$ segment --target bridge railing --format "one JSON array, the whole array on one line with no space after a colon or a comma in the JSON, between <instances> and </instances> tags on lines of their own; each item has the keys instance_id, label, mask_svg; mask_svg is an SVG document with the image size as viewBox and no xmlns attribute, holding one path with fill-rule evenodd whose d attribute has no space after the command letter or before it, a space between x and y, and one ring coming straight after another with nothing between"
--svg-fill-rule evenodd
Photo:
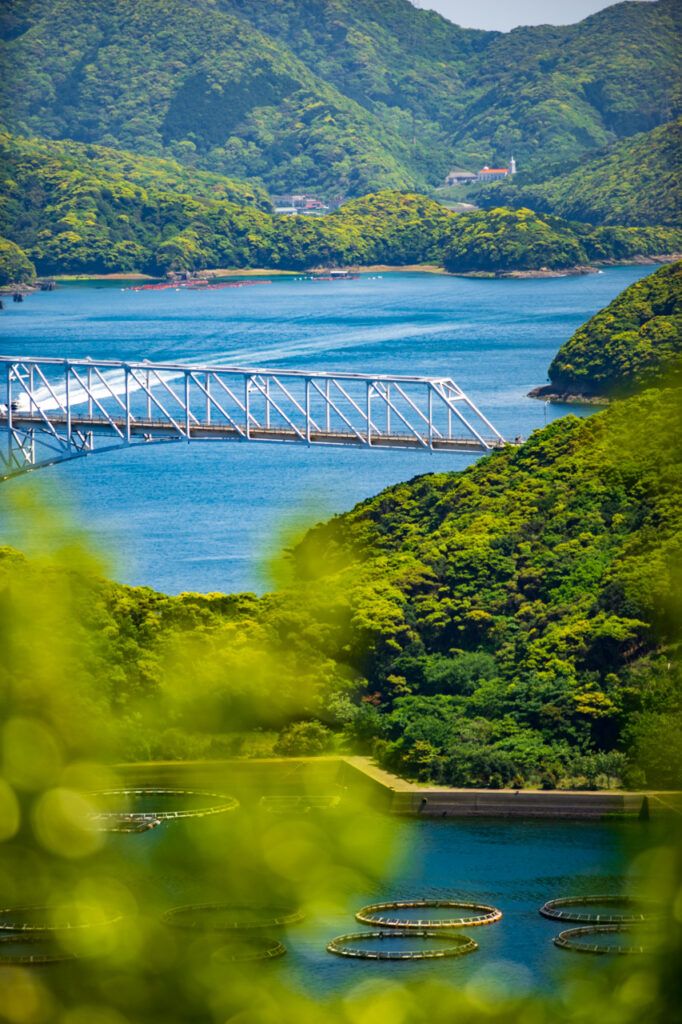
<instances>
[{"instance_id":1,"label":"bridge railing","mask_svg":"<svg viewBox=\"0 0 682 1024\"><path fill-rule=\"evenodd\" d=\"M77 360L0 357L0 433L5 435L0 451L3 477L94 452L156 442L205 440L336 445L375 448L407 448L437 451L485 451L505 443L500 433L450 377L264 369L244 367L82 359Z\"/></svg>"}]
</instances>

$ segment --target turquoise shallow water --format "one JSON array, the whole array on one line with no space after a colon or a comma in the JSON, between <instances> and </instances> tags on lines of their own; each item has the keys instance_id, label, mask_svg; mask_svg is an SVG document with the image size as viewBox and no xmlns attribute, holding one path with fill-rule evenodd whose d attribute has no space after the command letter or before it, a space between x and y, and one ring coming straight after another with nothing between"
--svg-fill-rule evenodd
<instances>
[{"instance_id":1,"label":"turquoise shallow water","mask_svg":"<svg viewBox=\"0 0 682 1024\"><path fill-rule=\"evenodd\" d=\"M133 292L112 284L68 285L8 306L0 319L0 351L8 355L231 362L277 368L309 368L366 372L445 374L453 377L505 437L527 436L549 419L571 412L585 416L591 409L549 406L525 396L532 387L545 382L547 367L558 347L581 323L651 268L623 267L584 277L543 280L490 281L411 273L365 275L358 281L335 283L274 279L271 284L209 292ZM284 446L195 443L153 447L92 457L35 474L53 508L64 508L76 524L86 526L95 545L105 556L107 572L124 583L146 584L167 592L263 590L271 584L263 560L291 523L312 523L347 509L386 486L422 473L463 468L472 458L464 455L324 449L307 450ZM31 550L35 541L29 523L10 508L12 497L34 484L30 474L0 488L1 540Z\"/></svg>"}]
</instances>

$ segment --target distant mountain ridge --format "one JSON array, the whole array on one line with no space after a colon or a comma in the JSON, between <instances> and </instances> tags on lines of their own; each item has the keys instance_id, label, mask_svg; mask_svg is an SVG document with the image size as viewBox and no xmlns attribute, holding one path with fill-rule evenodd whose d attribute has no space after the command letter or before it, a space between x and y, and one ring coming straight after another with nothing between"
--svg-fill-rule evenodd
<instances>
[{"instance_id":1,"label":"distant mountain ridge","mask_svg":"<svg viewBox=\"0 0 682 1024\"><path fill-rule=\"evenodd\" d=\"M520 167L533 171L559 165L641 131L648 131L682 112L679 82L680 7L676 0L618 4L574 26L524 28L505 34L459 28L433 12L417 10L405 0L196 0L190 7L175 0L6 0L0 25L3 117L9 130L164 155L236 178L256 178L274 192L308 187L357 195L383 188L424 188L440 181L453 163L471 166L506 159L513 148Z\"/></svg>"}]
</instances>

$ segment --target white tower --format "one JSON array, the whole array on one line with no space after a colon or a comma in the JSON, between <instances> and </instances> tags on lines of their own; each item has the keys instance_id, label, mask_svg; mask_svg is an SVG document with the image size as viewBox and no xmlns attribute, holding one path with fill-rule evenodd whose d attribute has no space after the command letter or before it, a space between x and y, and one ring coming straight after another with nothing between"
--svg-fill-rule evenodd
<instances>
[{"instance_id":1,"label":"white tower","mask_svg":"<svg viewBox=\"0 0 682 1024\"><path fill-rule=\"evenodd\" d=\"M513 175L516 173L516 162L514 157L512 153L510 161L510 174Z\"/></svg>"}]
</instances>

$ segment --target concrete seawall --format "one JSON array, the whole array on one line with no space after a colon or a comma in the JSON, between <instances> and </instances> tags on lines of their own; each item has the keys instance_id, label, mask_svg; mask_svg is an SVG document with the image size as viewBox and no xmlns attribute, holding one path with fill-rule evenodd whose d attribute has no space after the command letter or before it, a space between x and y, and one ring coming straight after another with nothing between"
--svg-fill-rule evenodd
<instances>
[{"instance_id":1,"label":"concrete seawall","mask_svg":"<svg viewBox=\"0 0 682 1024\"><path fill-rule=\"evenodd\" d=\"M427 817L564 818L597 820L612 817L646 818L682 814L682 792L569 791L461 789L412 783L380 768L367 757L302 757L294 758L241 759L198 762L154 762L120 765L115 769L123 785L224 791L248 802L269 794L322 795L342 794L344 790L358 799L387 813Z\"/></svg>"},{"instance_id":2,"label":"concrete seawall","mask_svg":"<svg viewBox=\"0 0 682 1024\"><path fill-rule=\"evenodd\" d=\"M343 776L349 785L364 786L369 797L385 810L400 815L435 817L500 817L598 819L613 817L647 818L682 813L682 792L569 791L461 789L435 786L430 787L411 783L376 766L368 758L350 757L345 759Z\"/></svg>"}]
</instances>

